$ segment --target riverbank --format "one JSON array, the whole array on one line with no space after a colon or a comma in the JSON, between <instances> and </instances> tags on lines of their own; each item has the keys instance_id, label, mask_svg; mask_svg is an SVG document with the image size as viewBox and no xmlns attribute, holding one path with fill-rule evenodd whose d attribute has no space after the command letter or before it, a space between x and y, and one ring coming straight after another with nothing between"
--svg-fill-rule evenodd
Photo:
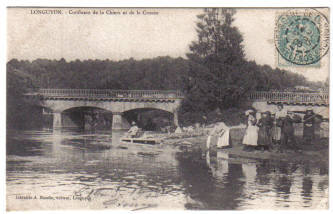
<instances>
[{"instance_id":1,"label":"riverbank","mask_svg":"<svg viewBox=\"0 0 333 214\"><path fill-rule=\"evenodd\" d=\"M246 151L243 151L242 138L245 129L240 128L231 131L230 135L231 147L223 149L217 149L216 143L213 142L209 150L212 154L217 151L222 151L227 154L231 157L236 159L239 158L239 159L244 158L258 160L266 160L283 161L297 163L306 163L324 166L328 167L329 161L329 151L328 140L318 140L310 145L301 145L301 141L298 137L297 141L299 148L297 151L288 149L281 153L277 152L278 148L278 145L274 145L272 151L263 151L255 150L250 152ZM177 136L175 133L170 136L165 136L161 141L162 144L172 145L187 149L199 148L203 151L207 151L206 145L207 135L202 134L194 136L181 134Z\"/></svg>"}]
</instances>

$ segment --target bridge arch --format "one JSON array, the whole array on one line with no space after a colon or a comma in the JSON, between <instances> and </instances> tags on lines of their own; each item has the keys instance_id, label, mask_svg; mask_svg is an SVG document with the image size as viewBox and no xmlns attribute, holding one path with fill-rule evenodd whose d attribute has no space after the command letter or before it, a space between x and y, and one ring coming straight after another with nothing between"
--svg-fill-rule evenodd
<instances>
[{"instance_id":1,"label":"bridge arch","mask_svg":"<svg viewBox=\"0 0 333 214\"><path fill-rule=\"evenodd\" d=\"M139 127L145 130L152 131L158 130L163 127L168 126L169 126L174 123L175 112L167 111L162 109L156 108L147 107L145 108L134 108L130 110L126 111L122 113L123 118L127 120L129 123L133 122L133 121L137 123Z\"/></svg>"},{"instance_id":2,"label":"bridge arch","mask_svg":"<svg viewBox=\"0 0 333 214\"><path fill-rule=\"evenodd\" d=\"M41 103L42 106L47 108L52 109L53 112L57 112L61 113L68 110L78 108L94 108L101 109L112 112L112 107L111 105L107 105L107 103L103 102L94 102L79 100L76 101L76 100L71 101L71 100L66 101L62 100L46 100Z\"/></svg>"},{"instance_id":3,"label":"bridge arch","mask_svg":"<svg viewBox=\"0 0 333 214\"><path fill-rule=\"evenodd\" d=\"M79 109L85 109L83 110L93 109L91 110L95 109L105 111L109 111L107 112L113 113L109 110L104 108L102 108L98 106L87 105L85 106L75 106L68 108L65 109L61 111L62 113L71 111Z\"/></svg>"},{"instance_id":4,"label":"bridge arch","mask_svg":"<svg viewBox=\"0 0 333 214\"><path fill-rule=\"evenodd\" d=\"M177 110L171 105L173 104L169 105L166 103L135 103L134 105L132 104L124 105L121 112L126 112L134 110L138 110L151 109L160 110L168 112L172 114Z\"/></svg>"},{"instance_id":5,"label":"bridge arch","mask_svg":"<svg viewBox=\"0 0 333 214\"><path fill-rule=\"evenodd\" d=\"M83 129L88 129L88 130L97 128L102 129L111 129L112 119L113 115L112 112L102 108L94 106L75 106L77 107L68 108L61 111L53 111L54 118L54 127L78 128ZM56 117L60 121L55 121Z\"/></svg>"}]
</instances>

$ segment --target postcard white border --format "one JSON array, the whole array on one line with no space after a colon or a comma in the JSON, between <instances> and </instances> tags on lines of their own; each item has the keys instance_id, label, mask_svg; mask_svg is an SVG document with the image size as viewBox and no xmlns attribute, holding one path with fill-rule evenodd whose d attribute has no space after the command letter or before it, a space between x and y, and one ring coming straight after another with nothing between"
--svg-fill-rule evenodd
<instances>
[{"instance_id":1,"label":"postcard white border","mask_svg":"<svg viewBox=\"0 0 333 214\"><path fill-rule=\"evenodd\" d=\"M0 2L0 43L0 47L2 47L0 51L1 69L2 70L0 79L1 101L0 126L1 146L0 148L2 152L0 163L0 169L2 173L0 175L2 182L0 186L0 213L5 212L6 208L5 203L6 196L5 191L6 182L5 177L6 156L5 152L6 146L6 66L6 29L7 25L6 14L6 8L10 6L31 7L35 6L50 7L243 7L258 7L262 8L267 7L331 7L333 5L333 1L329 0L277 0L279 1L268 0L264 1L260 0L207 0L203 1L187 0L169 0L165 1L159 0L116 0L112 1L104 0L99 0L95 1L89 0L11 0L6 0ZM35 213L72 213L76 214L81 213L112 213L116 212L112 210L94 211L96 210L86 211L70 211L38 211L10 212L13 213L22 213L26 214ZM332 169L332 146L330 146L329 189L329 194L330 208L326 211L319 211L321 213L330 213L333 211L332 188L333 181L331 173ZM300 210L280 211L277 212L288 213L317 213L318 210ZM277 211L257 210L251 210L247 211L238 211L236 212L249 214L254 213L274 213ZM330 15L330 29L332 29L332 15ZM331 135L333 126L330 122L330 137ZM230 211L215 211L212 213L228 212L232 212ZM115 211L118 213L128 213L128 211ZM157 211L160 213L166 213L171 211ZM142 212L152 212L156 213L156 211L139 211ZM182 213L185 211L172 211L178 213ZM332 59L332 53L330 50L330 59ZM330 77L330 86L332 86L332 81ZM332 94L332 87L330 87L330 94ZM330 71L332 70L332 66L330 63ZM332 101L332 97L330 95L330 102ZM332 42L332 32L330 37ZM330 111L332 111L332 106L330 106ZM190 213L195 211L186 211ZM330 144L332 141L331 137L330 138Z\"/></svg>"}]
</instances>

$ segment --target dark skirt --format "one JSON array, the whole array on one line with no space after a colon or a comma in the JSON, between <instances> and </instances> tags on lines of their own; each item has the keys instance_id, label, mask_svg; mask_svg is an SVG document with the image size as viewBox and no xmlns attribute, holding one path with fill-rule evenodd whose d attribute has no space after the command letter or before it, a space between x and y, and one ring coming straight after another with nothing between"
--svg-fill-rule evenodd
<instances>
[{"instance_id":1,"label":"dark skirt","mask_svg":"<svg viewBox=\"0 0 333 214\"><path fill-rule=\"evenodd\" d=\"M304 124L303 133L303 138L310 140L312 140L314 137L315 132L314 125L313 125L309 127Z\"/></svg>"},{"instance_id":2,"label":"dark skirt","mask_svg":"<svg viewBox=\"0 0 333 214\"><path fill-rule=\"evenodd\" d=\"M261 127L259 128L258 137L258 145L271 145L272 141L271 132L270 134L270 129L269 129L265 127Z\"/></svg>"}]
</instances>

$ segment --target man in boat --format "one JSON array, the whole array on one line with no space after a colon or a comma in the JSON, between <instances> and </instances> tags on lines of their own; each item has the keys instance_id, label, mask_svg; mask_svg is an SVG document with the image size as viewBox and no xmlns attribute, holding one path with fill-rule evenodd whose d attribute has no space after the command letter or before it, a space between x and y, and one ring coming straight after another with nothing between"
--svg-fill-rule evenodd
<instances>
[{"instance_id":1,"label":"man in boat","mask_svg":"<svg viewBox=\"0 0 333 214\"><path fill-rule=\"evenodd\" d=\"M128 136L133 138L134 137L136 136L139 130L138 126L137 126L135 121L133 121L131 125L132 125L130 129L128 130L127 134Z\"/></svg>"}]
</instances>

